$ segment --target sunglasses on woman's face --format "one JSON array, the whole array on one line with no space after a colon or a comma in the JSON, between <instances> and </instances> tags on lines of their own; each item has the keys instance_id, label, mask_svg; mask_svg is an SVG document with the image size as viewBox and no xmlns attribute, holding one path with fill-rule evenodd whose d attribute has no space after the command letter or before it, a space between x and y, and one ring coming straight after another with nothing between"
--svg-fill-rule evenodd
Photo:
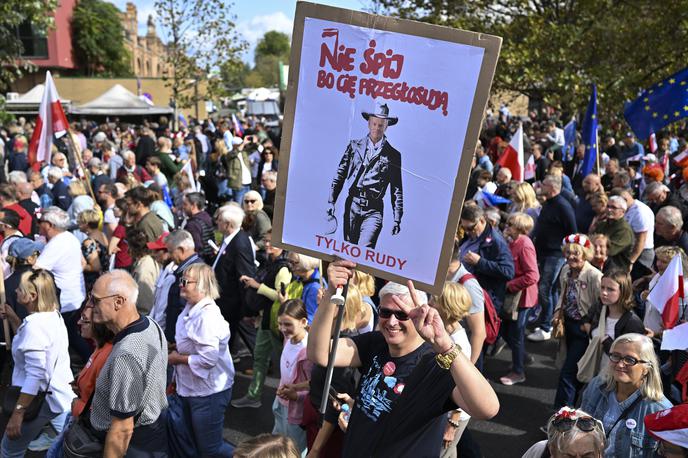
<instances>
[{"instance_id":1,"label":"sunglasses on woman's face","mask_svg":"<svg viewBox=\"0 0 688 458\"><path fill-rule=\"evenodd\" d=\"M190 283L197 283L197 281L188 279L187 278L183 278L180 280L180 284L181 286L186 288Z\"/></svg>"},{"instance_id":2,"label":"sunglasses on woman's face","mask_svg":"<svg viewBox=\"0 0 688 458\"><path fill-rule=\"evenodd\" d=\"M557 418L551 422L551 427L560 432L565 432L571 430L575 426L580 430L585 432L589 432L594 430L598 423L597 419L587 416L589 417L580 417L576 419L566 418Z\"/></svg>"},{"instance_id":3,"label":"sunglasses on woman's face","mask_svg":"<svg viewBox=\"0 0 688 458\"><path fill-rule=\"evenodd\" d=\"M408 315L404 312L390 309L386 308L379 308L379 317L385 319L389 319L393 314L398 321L406 321L409 319Z\"/></svg>"}]
</instances>

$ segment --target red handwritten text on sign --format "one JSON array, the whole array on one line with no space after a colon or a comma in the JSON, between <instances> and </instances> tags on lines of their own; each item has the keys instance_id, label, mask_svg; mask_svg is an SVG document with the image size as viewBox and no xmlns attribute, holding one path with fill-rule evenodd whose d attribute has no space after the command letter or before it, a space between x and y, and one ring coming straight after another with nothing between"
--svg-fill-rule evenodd
<instances>
[{"instance_id":1,"label":"red handwritten text on sign","mask_svg":"<svg viewBox=\"0 0 688 458\"><path fill-rule=\"evenodd\" d=\"M324 28L321 37L328 41L321 43L319 66L316 82L317 88L328 89L334 89L355 99L356 93L374 98L379 98L426 106L430 110L441 108L444 116L448 115L449 94L445 91L425 87L421 85L416 86L405 82L385 81L389 79L395 80L401 77L405 59L404 55L396 53L391 49L378 52L376 40L370 40L368 48L363 52L363 60L358 67L359 71L366 75L373 75L385 79L369 78L359 78L349 73L355 69L356 55L357 50L339 42L339 31L335 28Z\"/></svg>"}]
</instances>

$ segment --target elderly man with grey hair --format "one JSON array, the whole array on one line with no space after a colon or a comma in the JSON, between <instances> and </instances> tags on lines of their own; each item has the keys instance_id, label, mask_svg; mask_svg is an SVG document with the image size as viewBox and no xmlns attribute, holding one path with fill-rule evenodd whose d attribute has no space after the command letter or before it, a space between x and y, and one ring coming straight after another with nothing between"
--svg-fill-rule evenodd
<instances>
[{"instance_id":1,"label":"elderly man with grey hair","mask_svg":"<svg viewBox=\"0 0 688 458\"><path fill-rule=\"evenodd\" d=\"M160 457L167 456L167 438L164 411L167 406L166 388L167 346L162 330L152 319L139 315L136 306L138 291L136 282L125 270L115 270L101 276L94 285L89 302L93 307L93 323L104 325L115 334L112 350L98 377L92 399L90 421L92 426L104 439L102 456L139 456Z\"/></svg>"},{"instance_id":2,"label":"elderly man with grey hair","mask_svg":"<svg viewBox=\"0 0 688 458\"><path fill-rule=\"evenodd\" d=\"M631 257L634 243L635 235L630 225L624 217L628 208L628 204L624 197L616 195L610 197L607 206L607 210L605 218L596 225L595 232L606 235L608 239L608 259L605 268L617 268L628 272L631 265Z\"/></svg>"},{"instance_id":3,"label":"elderly man with grey hair","mask_svg":"<svg viewBox=\"0 0 688 458\"><path fill-rule=\"evenodd\" d=\"M350 416L342 456L347 457L370 456L439 456L448 411L460 408L472 416L481 419L491 418L498 412L499 402L493 389L447 332L437 310L428 306L426 293L416 291L410 281L407 286L389 282L380 292L379 330L348 338L340 338L333 364L338 367L359 367L362 374L353 409ZM323 366L327 365L332 335L332 324L338 308L331 300L337 287L348 283L356 265L351 261L337 260L328 267L328 287L316 312L309 335L307 351L310 361Z\"/></svg>"},{"instance_id":4,"label":"elderly man with grey hair","mask_svg":"<svg viewBox=\"0 0 688 458\"><path fill-rule=\"evenodd\" d=\"M688 207L678 193L671 191L667 186L660 182L655 181L648 184L644 192L645 200L648 205L656 215L660 209L668 206L672 206L678 209L681 213L684 223L688 220Z\"/></svg>"},{"instance_id":5,"label":"elderly man with grey hair","mask_svg":"<svg viewBox=\"0 0 688 458\"><path fill-rule=\"evenodd\" d=\"M682 248L688 254L688 233L683 229L684 221L682 217L681 212L678 208L671 206L665 206L657 212L655 220L655 247L666 246L677 246Z\"/></svg>"},{"instance_id":6,"label":"elderly man with grey hair","mask_svg":"<svg viewBox=\"0 0 688 458\"><path fill-rule=\"evenodd\" d=\"M204 262L195 251L195 247L193 238L189 232L185 230L178 230L171 233L164 238L166 247L171 259L177 267L173 272L175 279L169 289L167 297L167 306L165 312L165 332L168 342L175 342L176 324L178 316L187 303L181 297L181 280L186 269L193 264Z\"/></svg>"},{"instance_id":7,"label":"elderly man with grey hair","mask_svg":"<svg viewBox=\"0 0 688 458\"><path fill-rule=\"evenodd\" d=\"M136 164L136 156L131 150L126 150L122 153L123 163L116 172L116 181L126 185L133 182L140 184L142 184L152 179L144 167Z\"/></svg>"},{"instance_id":8,"label":"elderly man with grey hair","mask_svg":"<svg viewBox=\"0 0 688 458\"><path fill-rule=\"evenodd\" d=\"M70 225L70 220L67 212L57 207L52 206L42 212L39 222L39 233L47 239L47 243L34 265L34 269L44 269L50 271L54 276L56 285L60 291L60 309L67 327L70 345L86 362L91 354L91 348L81 336L78 330L79 309L86 296L85 283L83 274L81 245L79 241L68 229Z\"/></svg>"},{"instance_id":9,"label":"elderly man with grey hair","mask_svg":"<svg viewBox=\"0 0 688 458\"><path fill-rule=\"evenodd\" d=\"M62 170L59 167L52 166L48 167L47 179L51 186L52 186L51 191L53 198L53 204L66 211L70 206L72 202L72 198L68 191L67 183L64 182Z\"/></svg>"},{"instance_id":10,"label":"elderly man with grey hair","mask_svg":"<svg viewBox=\"0 0 688 458\"><path fill-rule=\"evenodd\" d=\"M244 311L246 307L246 289L240 279L243 275L254 279L256 274L255 253L249 235L241 228L245 213L237 204L228 204L218 209L215 215L217 229L222 233L223 241L212 265L216 275L222 294L217 301L223 315L230 325L231 334L230 345L231 349L237 335L241 334L242 339L251 350L255 331L241 325Z\"/></svg>"}]
</instances>

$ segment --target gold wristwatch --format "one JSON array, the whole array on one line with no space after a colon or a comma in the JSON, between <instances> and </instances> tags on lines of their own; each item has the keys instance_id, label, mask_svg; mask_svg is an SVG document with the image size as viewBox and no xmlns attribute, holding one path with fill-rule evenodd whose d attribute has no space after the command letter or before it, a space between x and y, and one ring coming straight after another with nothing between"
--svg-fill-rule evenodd
<instances>
[{"instance_id":1,"label":"gold wristwatch","mask_svg":"<svg viewBox=\"0 0 688 458\"><path fill-rule=\"evenodd\" d=\"M461 348L458 344L454 344L454 345L451 349L444 353L440 353L435 356L435 359L437 363L442 369L449 370L452 364L455 359L461 352Z\"/></svg>"}]
</instances>

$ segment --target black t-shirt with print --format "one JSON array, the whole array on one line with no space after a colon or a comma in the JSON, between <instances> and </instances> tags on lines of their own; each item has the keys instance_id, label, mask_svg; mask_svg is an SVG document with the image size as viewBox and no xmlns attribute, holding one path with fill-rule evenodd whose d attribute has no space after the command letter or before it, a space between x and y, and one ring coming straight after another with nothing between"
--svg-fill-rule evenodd
<instances>
[{"instance_id":1,"label":"black t-shirt with print","mask_svg":"<svg viewBox=\"0 0 688 458\"><path fill-rule=\"evenodd\" d=\"M455 385L450 373L436 364L432 347L425 343L412 352L402 357L394 358L390 356L387 344L382 334L376 331L353 337L362 365L360 369L362 374L354 408L351 415L342 457L389 456L437 457L440 453L446 418L443 414L457 407L451 399L451 393Z\"/></svg>"}]
</instances>

